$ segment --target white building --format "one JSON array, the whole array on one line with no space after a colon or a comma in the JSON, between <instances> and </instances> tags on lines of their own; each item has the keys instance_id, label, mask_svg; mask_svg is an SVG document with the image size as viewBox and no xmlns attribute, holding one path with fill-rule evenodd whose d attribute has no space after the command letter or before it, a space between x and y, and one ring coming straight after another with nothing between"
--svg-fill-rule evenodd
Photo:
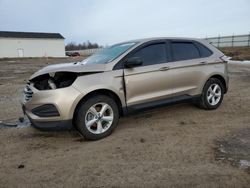
<instances>
[{"instance_id":1,"label":"white building","mask_svg":"<svg viewBox=\"0 0 250 188\"><path fill-rule=\"evenodd\" d=\"M0 31L0 58L4 58L27 57L65 57L65 49L64 38L61 34L57 33L45 33L23 32L18 32Z\"/></svg>"}]
</instances>

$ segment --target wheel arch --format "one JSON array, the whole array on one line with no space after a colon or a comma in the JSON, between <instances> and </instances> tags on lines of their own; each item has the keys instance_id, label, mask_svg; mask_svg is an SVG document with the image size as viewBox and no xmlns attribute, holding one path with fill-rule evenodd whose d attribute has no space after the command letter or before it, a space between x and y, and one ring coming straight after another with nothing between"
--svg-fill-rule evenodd
<instances>
[{"instance_id":1,"label":"wheel arch","mask_svg":"<svg viewBox=\"0 0 250 188\"><path fill-rule=\"evenodd\" d=\"M77 104L74 110L73 117L73 122L74 122L79 108L82 103L83 103L90 98L96 95L105 95L110 97L115 100L115 101L118 106L119 111L119 115L122 116L123 114L122 106L122 102L120 98L114 91L107 89L98 89L93 91L92 91L82 97Z\"/></svg>"},{"instance_id":2,"label":"wheel arch","mask_svg":"<svg viewBox=\"0 0 250 188\"><path fill-rule=\"evenodd\" d=\"M208 80L212 78L215 78L221 81L224 87L224 94L228 93L227 92L227 85L226 80L223 76L219 74L215 74L215 75L210 76Z\"/></svg>"}]
</instances>

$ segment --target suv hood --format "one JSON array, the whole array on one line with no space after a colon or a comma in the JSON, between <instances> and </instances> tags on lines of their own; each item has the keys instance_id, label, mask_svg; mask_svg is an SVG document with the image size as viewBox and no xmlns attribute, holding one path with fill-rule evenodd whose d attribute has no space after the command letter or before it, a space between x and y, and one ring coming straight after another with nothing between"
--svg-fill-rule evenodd
<instances>
[{"instance_id":1,"label":"suv hood","mask_svg":"<svg viewBox=\"0 0 250 188\"><path fill-rule=\"evenodd\" d=\"M102 72L106 71L105 68L105 64L83 64L80 62L75 62L73 63L66 63L51 65L45 67L34 73L30 78L30 80L41 75L48 74L48 73L65 72L85 73L94 72Z\"/></svg>"}]
</instances>

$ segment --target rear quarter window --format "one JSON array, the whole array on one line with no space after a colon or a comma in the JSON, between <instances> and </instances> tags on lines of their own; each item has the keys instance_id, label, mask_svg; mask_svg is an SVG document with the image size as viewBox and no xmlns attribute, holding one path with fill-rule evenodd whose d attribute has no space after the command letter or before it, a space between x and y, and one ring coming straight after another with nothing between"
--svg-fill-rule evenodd
<instances>
[{"instance_id":1,"label":"rear quarter window","mask_svg":"<svg viewBox=\"0 0 250 188\"><path fill-rule=\"evenodd\" d=\"M200 43L198 42L195 43L199 49L200 53L200 54L202 58L211 56L212 55L212 51Z\"/></svg>"}]
</instances>

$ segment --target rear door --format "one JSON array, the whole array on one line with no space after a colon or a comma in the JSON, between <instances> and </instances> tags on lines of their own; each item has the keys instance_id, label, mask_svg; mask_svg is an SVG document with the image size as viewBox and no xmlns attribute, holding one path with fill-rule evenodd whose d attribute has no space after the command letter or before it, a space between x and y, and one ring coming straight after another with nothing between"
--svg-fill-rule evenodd
<instances>
[{"instance_id":1,"label":"rear door","mask_svg":"<svg viewBox=\"0 0 250 188\"><path fill-rule=\"evenodd\" d=\"M200 91L201 86L204 81L203 79L206 74L206 71L208 63L208 56L212 54L208 49L202 49L205 51L201 51L202 47L198 45L202 45L195 41L177 40L173 40L170 42L171 56L171 62L168 67L171 67L171 72L174 78L172 84L173 97L174 96L197 95Z\"/></svg>"},{"instance_id":2,"label":"rear door","mask_svg":"<svg viewBox=\"0 0 250 188\"><path fill-rule=\"evenodd\" d=\"M166 42L155 42L145 45L139 49L132 52L128 56L128 58L133 57L140 57L143 61L143 65L138 67L130 68L124 68L124 75L126 91L126 96L127 106L137 105L152 102L163 99L170 98L172 94L172 76L168 72L168 54Z\"/></svg>"}]
</instances>

